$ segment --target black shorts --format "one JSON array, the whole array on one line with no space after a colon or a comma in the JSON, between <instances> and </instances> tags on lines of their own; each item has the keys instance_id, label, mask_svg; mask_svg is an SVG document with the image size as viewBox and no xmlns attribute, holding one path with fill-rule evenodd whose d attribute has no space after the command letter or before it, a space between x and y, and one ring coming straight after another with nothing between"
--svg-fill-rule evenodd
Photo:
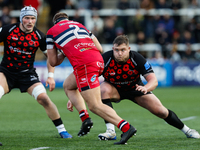
<instances>
[{"instance_id":1,"label":"black shorts","mask_svg":"<svg viewBox=\"0 0 200 150\"><path fill-rule=\"evenodd\" d=\"M122 100L127 99L132 101L136 103L135 98L136 97L144 95L147 95L145 94L140 91L133 90L129 91L122 91L119 89L117 89L118 92L120 96L120 100L116 102L120 102ZM152 92L147 92L147 94L152 94Z\"/></svg>"},{"instance_id":2,"label":"black shorts","mask_svg":"<svg viewBox=\"0 0 200 150\"><path fill-rule=\"evenodd\" d=\"M0 72L4 73L4 74L6 78L9 89L9 93L13 88L19 88L21 92L27 92L27 89L34 84L40 82L37 74L35 70L35 68L33 68L27 71L21 72L12 72L10 71L6 68L2 66L0 66Z\"/></svg>"}]
</instances>

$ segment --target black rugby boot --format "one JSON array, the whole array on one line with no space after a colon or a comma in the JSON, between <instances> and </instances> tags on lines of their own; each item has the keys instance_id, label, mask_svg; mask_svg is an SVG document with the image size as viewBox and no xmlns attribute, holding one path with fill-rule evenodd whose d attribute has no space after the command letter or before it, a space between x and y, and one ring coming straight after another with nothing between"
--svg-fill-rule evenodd
<instances>
[{"instance_id":1,"label":"black rugby boot","mask_svg":"<svg viewBox=\"0 0 200 150\"><path fill-rule=\"evenodd\" d=\"M122 135L121 133L121 140L119 142L113 143L116 144L128 144L126 143L129 139L130 138L134 135L137 135L135 133L137 132L136 128L135 128L131 125L130 124L130 128L126 133L125 131Z\"/></svg>"},{"instance_id":2,"label":"black rugby boot","mask_svg":"<svg viewBox=\"0 0 200 150\"><path fill-rule=\"evenodd\" d=\"M78 134L79 137L83 136L89 133L91 128L93 127L93 123L91 119L92 118L87 118L83 123L82 121L82 125L80 130Z\"/></svg>"}]
</instances>

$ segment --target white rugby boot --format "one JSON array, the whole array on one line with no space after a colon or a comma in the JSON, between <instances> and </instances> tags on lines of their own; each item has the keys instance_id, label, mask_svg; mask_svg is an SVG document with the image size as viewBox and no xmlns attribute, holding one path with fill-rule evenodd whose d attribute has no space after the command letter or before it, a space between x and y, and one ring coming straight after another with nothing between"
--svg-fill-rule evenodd
<instances>
[{"instance_id":1,"label":"white rugby boot","mask_svg":"<svg viewBox=\"0 0 200 150\"><path fill-rule=\"evenodd\" d=\"M98 136L99 139L102 140L116 140L116 134L113 130L109 129L108 130L107 129L105 133L100 133Z\"/></svg>"},{"instance_id":2,"label":"white rugby boot","mask_svg":"<svg viewBox=\"0 0 200 150\"><path fill-rule=\"evenodd\" d=\"M190 129L184 134L188 137L186 138L194 138L196 139L200 138L200 134L195 130L194 129Z\"/></svg>"}]
</instances>

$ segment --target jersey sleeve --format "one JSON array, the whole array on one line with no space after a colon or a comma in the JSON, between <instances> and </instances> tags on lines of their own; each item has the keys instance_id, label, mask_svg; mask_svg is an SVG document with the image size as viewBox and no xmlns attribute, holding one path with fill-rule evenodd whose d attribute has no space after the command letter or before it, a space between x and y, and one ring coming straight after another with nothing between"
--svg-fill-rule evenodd
<instances>
[{"instance_id":1,"label":"jersey sleeve","mask_svg":"<svg viewBox=\"0 0 200 150\"><path fill-rule=\"evenodd\" d=\"M35 31L38 37L39 41L39 46L41 51L45 52L46 50L46 35L38 29L34 27L34 31Z\"/></svg>"},{"instance_id":2,"label":"jersey sleeve","mask_svg":"<svg viewBox=\"0 0 200 150\"><path fill-rule=\"evenodd\" d=\"M95 38L95 35L90 31L89 30L89 34L91 38L91 39Z\"/></svg>"},{"instance_id":3,"label":"jersey sleeve","mask_svg":"<svg viewBox=\"0 0 200 150\"><path fill-rule=\"evenodd\" d=\"M131 55L134 56L134 60L136 61L137 67L140 73L140 74L144 76L145 74L152 73L154 72L151 65L142 55L138 53L135 53Z\"/></svg>"},{"instance_id":4,"label":"jersey sleeve","mask_svg":"<svg viewBox=\"0 0 200 150\"><path fill-rule=\"evenodd\" d=\"M109 63L111 60L113 55L113 51L111 50L109 51L108 51L102 54L102 55L104 62L104 69L103 73L104 75L104 71L108 70L105 68L107 68Z\"/></svg>"},{"instance_id":5,"label":"jersey sleeve","mask_svg":"<svg viewBox=\"0 0 200 150\"><path fill-rule=\"evenodd\" d=\"M41 42L40 47L41 51L45 52L47 47L46 44L47 46L46 41L46 36L44 35L41 40Z\"/></svg>"},{"instance_id":6,"label":"jersey sleeve","mask_svg":"<svg viewBox=\"0 0 200 150\"><path fill-rule=\"evenodd\" d=\"M2 41L6 40L7 36L8 36L9 32L8 33L9 27L7 26L3 26L5 27L1 27L0 30L0 42L4 42Z\"/></svg>"},{"instance_id":7,"label":"jersey sleeve","mask_svg":"<svg viewBox=\"0 0 200 150\"><path fill-rule=\"evenodd\" d=\"M55 47L54 44L53 33L52 35L51 30L48 30L46 39L47 49L53 49Z\"/></svg>"}]
</instances>

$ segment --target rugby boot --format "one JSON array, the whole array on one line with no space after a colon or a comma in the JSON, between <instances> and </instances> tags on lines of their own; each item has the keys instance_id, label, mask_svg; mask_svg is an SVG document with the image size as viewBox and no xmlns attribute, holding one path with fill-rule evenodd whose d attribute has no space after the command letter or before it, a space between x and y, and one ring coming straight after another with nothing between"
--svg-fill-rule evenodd
<instances>
[{"instance_id":1,"label":"rugby boot","mask_svg":"<svg viewBox=\"0 0 200 150\"><path fill-rule=\"evenodd\" d=\"M71 136L67 131L64 131L58 134L62 137L60 138L72 138L72 134Z\"/></svg>"},{"instance_id":2,"label":"rugby boot","mask_svg":"<svg viewBox=\"0 0 200 150\"><path fill-rule=\"evenodd\" d=\"M100 133L98 136L99 139L102 140L116 140L116 134L112 129L108 129L108 131L107 129L105 133Z\"/></svg>"},{"instance_id":3,"label":"rugby boot","mask_svg":"<svg viewBox=\"0 0 200 150\"><path fill-rule=\"evenodd\" d=\"M194 138L196 139L200 138L200 134L195 130L194 129L190 129L184 134L188 137L186 138Z\"/></svg>"},{"instance_id":4,"label":"rugby boot","mask_svg":"<svg viewBox=\"0 0 200 150\"><path fill-rule=\"evenodd\" d=\"M116 144L128 144L126 143L129 139L130 138L134 135L137 135L135 133L137 132L136 128L134 128L131 124L130 127L128 131L123 133L122 135L121 133L121 140L119 142L113 143Z\"/></svg>"},{"instance_id":5,"label":"rugby boot","mask_svg":"<svg viewBox=\"0 0 200 150\"><path fill-rule=\"evenodd\" d=\"M80 130L78 134L79 137L83 136L89 133L91 128L93 127L93 123L91 119L92 118L87 118L86 120L82 122L82 125Z\"/></svg>"}]
</instances>

